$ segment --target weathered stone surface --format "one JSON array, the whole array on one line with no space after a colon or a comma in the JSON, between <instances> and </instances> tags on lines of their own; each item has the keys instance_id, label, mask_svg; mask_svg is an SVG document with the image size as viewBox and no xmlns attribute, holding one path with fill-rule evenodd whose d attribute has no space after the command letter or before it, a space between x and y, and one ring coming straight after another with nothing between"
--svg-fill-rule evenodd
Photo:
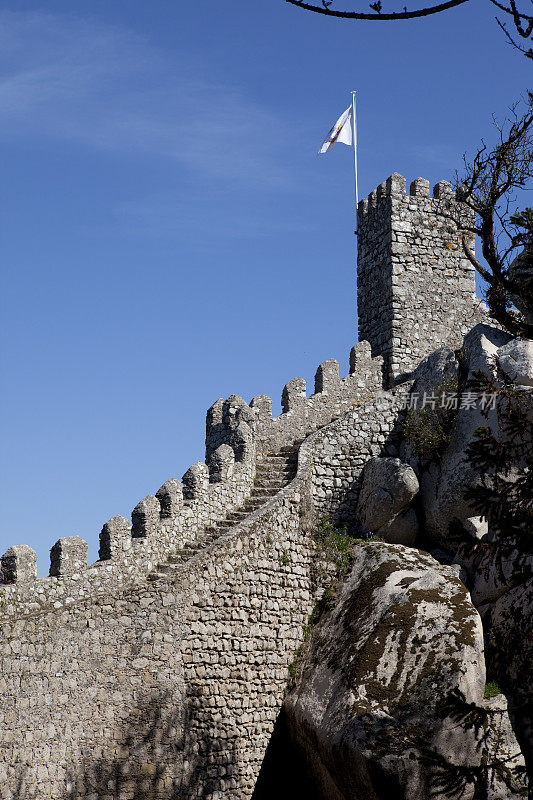
<instances>
[{"instance_id":1,"label":"weathered stone surface","mask_svg":"<svg viewBox=\"0 0 533 800\"><path fill-rule=\"evenodd\" d=\"M473 516L475 512L465 496L467 489L477 485L479 478L478 472L465 458L466 447L474 440L474 433L479 427L490 426L497 434L498 428L495 410L488 410L488 417L484 416L480 403L476 400L472 407L459 408L446 448L440 459L430 464L420 477L420 498L424 514L426 532L432 541L440 546L454 549L456 545L450 538L450 525L457 520L461 522ZM470 377L478 370L489 376L495 375L497 350L511 337L498 329L485 325L478 325L465 337L463 351L466 358Z\"/></svg>"},{"instance_id":2,"label":"weathered stone surface","mask_svg":"<svg viewBox=\"0 0 533 800\"><path fill-rule=\"evenodd\" d=\"M100 538L99 559L104 560L120 557L131 549L131 525L125 517L117 515L104 524L100 534Z\"/></svg>"},{"instance_id":3,"label":"weathered stone surface","mask_svg":"<svg viewBox=\"0 0 533 800\"><path fill-rule=\"evenodd\" d=\"M458 363L454 351L450 348L445 346L436 350L421 361L414 372L414 383L411 391L423 397L424 393L429 394L435 392L436 389L444 384L449 384L457 378L458 370Z\"/></svg>"},{"instance_id":4,"label":"weathered stone surface","mask_svg":"<svg viewBox=\"0 0 533 800\"><path fill-rule=\"evenodd\" d=\"M533 578L529 578L503 594L492 605L486 623L489 633L487 647L494 671L500 684L510 696L510 704L513 709L513 724L531 775L533 771L533 697L531 680L533 660Z\"/></svg>"},{"instance_id":5,"label":"weathered stone surface","mask_svg":"<svg viewBox=\"0 0 533 800\"><path fill-rule=\"evenodd\" d=\"M159 499L153 495L148 495L136 505L132 512L132 538L143 538L157 533L159 524L161 508Z\"/></svg>"},{"instance_id":6,"label":"weathered stone surface","mask_svg":"<svg viewBox=\"0 0 533 800\"><path fill-rule=\"evenodd\" d=\"M507 344L512 340L511 335L490 324L478 324L468 332L463 341L462 352L467 362L468 368L468 377L472 378L475 372L482 372L488 376L494 376L495 372L498 350Z\"/></svg>"},{"instance_id":7,"label":"weathered stone surface","mask_svg":"<svg viewBox=\"0 0 533 800\"><path fill-rule=\"evenodd\" d=\"M410 509L398 515L390 522L378 529L378 535L383 538L386 543L399 544L407 546L411 546L415 543L419 530L418 520L414 509Z\"/></svg>"},{"instance_id":8,"label":"weathered stone surface","mask_svg":"<svg viewBox=\"0 0 533 800\"><path fill-rule=\"evenodd\" d=\"M170 519L179 513L183 505L183 487L181 482L176 479L172 478L164 483L156 493L156 497L160 503L161 511L161 518L166 519Z\"/></svg>"},{"instance_id":9,"label":"weathered stone surface","mask_svg":"<svg viewBox=\"0 0 533 800\"><path fill-rule=\"evenodd\" d=\"M397 458L374 458L367 462L363 472L363 477L356 515L358 523L366 530L377 532L383 526L388 524L405 510L418 491L419 487L418 480L412 467L403 463Z\"/></svg>"},{"instance_id":10,"label":"weathered stone surface","mask_svg":"<svg viewBox=\"0 0 533 800\"><path fill-rule=\"evenodd\" d=\"M433 199L429 197L429 184L418 178L411 187L411 194L406 194L405 179L396 172L366 199L361 201L358 208L358 249L357 282L359 327L359 338L370 341L373 356L383 355L386 386L393 386L398 376L410 374L422 358L443 345L456 347L472 325L487 318L486 308L475 297L475 271L465 255L461 243L462 233L450 220L450 214L438 213L453 208L462 224L471 225L470 212L457 204L448 182L442 181L435 186ZM468 234L470 247L474 246L473 237Z\"/></svg>"},{"instance_id":11,"label":"weathered stone surface","mask_svg":"<svg viewBox=\"0 0 533 800\"><path fill-rule=\"evenodd\" d=\"M314 629L296 684L284 702L291 736L304 755L322 800L388 800L391 796L412 800L429 797L437 774L421 757L423 750L447 765L481 769L488 760L487 776L496 782L488 791L487 798L518 798L523 786L517 778L517 789L502 787L491 766L499 758L507 759L509 768L524 763L506 718L504 743L495 735L486 741L452 715L452 708L474 703L481 714L488 709L483 697L485 678L482 625L464 587L449 568L441 566L426 554L400 546L369 543L360 547L352 572L343 585L337 607L325 614ZM471 777L458 797L472 798L474 786ZM496 714L498 725L505 715L503 710ZM434 797L445 798L444 792L437 792Z\"/></svg>"},{"instance_id":12,"label":"weathered stone surface","mask_svg":"<svg viewBox=\"0 0 533 800\"><path fill-rule=\"evenodd\" d=\"M86 568L87 564L87 555L88 545L81 537L75 536L70 537L61 537L51 549L51 559L50 576L63 577L75 574Z\"/></svg>"},{"instance_id":13,"label":"weathered stone surface","mask_svg":"<svg viewBox=\"0 0 533 800\"><path fill-rule=\"evenodd\" d=\"M477 540L481 540L488 535L488 524L487 520L478 516L470 517L463 521L462 525L463 529L469 538Z\"/></svg>"},{"instance_id":14,"label":"weathered stone surface","mask_svg":"<svg viewBox=\"0 0 533 800\"><path fill-rule=\"evenodd\" d=\"M533 341L529 340L513 340L497 350L497 360L500 367L513 383L523 386L533 386Z\"/></svg>"},{"instance_id":15,"label":"weathered stone surface","mask_svg":"<svg viewBox=\"0 0 533 800\"><path fill-rule=\"evenodd\" d=\"M9 548L4 554L1 559L0 566L0 576L1 582L5 584L18 583L26 583L34 581L37 576L37 555L35 551L27 545L16 545Z\"/></svg>"}]
</instances>

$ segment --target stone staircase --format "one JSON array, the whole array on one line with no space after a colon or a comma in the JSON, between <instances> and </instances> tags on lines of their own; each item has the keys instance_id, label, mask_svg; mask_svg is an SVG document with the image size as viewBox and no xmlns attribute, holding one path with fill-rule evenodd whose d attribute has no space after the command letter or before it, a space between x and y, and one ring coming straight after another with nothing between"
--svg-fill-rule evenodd
<instances>
[{"instance_id":1,"label":"stone staircase","mask_svg":"<svg viewBox=\"0 0 533 800\"><path fill-rule=\"evenodd\" d=\"M228 514L226 518L205 529L203 535L188 543L175 553L169 556L165 562L157 565L154 571L149 574L148 580L153 581L170 575L199 552L207 548L220 537L266 503L273 497L295 477L297 468L298 451L302 440L282 448L278 453L268 454L257 464L254 485L251 494L238 509Z\"/></svg>"}]
</instances>

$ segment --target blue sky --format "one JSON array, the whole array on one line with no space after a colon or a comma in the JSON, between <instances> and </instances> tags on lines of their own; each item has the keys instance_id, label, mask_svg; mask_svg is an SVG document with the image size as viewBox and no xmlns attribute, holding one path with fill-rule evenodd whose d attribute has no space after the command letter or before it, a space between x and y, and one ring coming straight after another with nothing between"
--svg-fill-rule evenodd
<instances>
[{"instance_id":1,"label":"blue sky","mask_svg":"<svg viewBox=\"0 0 533 800\"><path fill-rule=\"evenodd\" d=\"M301 374L312 392L315 367L326 358L337 357L345 375L349 349L356 339L352 155L343 145L321 158L316 152L331 125L349 103L351 87L358 91L360 194L361 198L394 171L435 181L449 177L490 128L491 114L501 115L529 84L528 63L506 44L487 0L476 0L434 18L398 23L352 23L306 13L279 0L199 0L195 3L128 0L29 1L3 2L0 11L0 141L2 157L2 437L3 448L1 553L13 544L29 543L39 554L39 575L48 574L48 550L59 537L77 534L89 541L89 560L97 559L98 535L104 521L118 513L128 516L137 501L203 458L205 411L218 398L238 393L248 401L256 394L271 394L277 409L283 384Z\"/></svg>"}]
</instances>

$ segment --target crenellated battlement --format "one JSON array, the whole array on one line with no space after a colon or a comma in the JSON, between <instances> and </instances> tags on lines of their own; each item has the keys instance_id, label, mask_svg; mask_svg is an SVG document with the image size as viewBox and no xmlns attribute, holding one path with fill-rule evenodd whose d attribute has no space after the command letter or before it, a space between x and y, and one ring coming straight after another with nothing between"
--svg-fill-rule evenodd
<instances>
[{"instance_id":1,"label":"crenellated battlement","mask_svg":"<svg viewBox=\"0 0 533 800\"><path fill-rule=\"evenodd\" d=\"M306 383L303 378L297 377L285 384L281 394L282 415L272 417L272 399L266 395L255 396L248 407L243 398L233 395L226 400L218 399L207 412L206 425L206 461L210 463L212 452L224 442L234 443L238 426L235 419L245 419L255 434L255 442L258 453L275 451L305 437L349 410L356 394L364 388L370 394L382 388L383 379L382 375L383 361L381 357L372 358L369 342L361 341L352 347L349 358L349 373L341 379L339 373L339 363L334 359L329 359L318 366L315 377L314 393L308 397Z\"/></svg>"},{"instance_id":2,"label":"crenellated battlement","mask_svg":"<svg viewBox=\"0 0 533 800\"><path fill-rule=\"evenodd\" d=\"M331 359L319 365L315 378L315 393L307 398L305 381L299 377L287 383L282 392L283 414L272 418L272 401L265 395L256 396L249 404L237 395L217 400L207 412L206 431L206 461L193 464L179 480L170 477L155 493L146 496L132 509L131 520L117 515L104 524L100 534L99 561L87 566L87 543L78 536L62 537L52 547L49 577L37 579L37 557L32 548L22 545L9 548L1 559L2 575L1 595L7 602L4 609L10 614L26 615L108 593L146 578L156 564L173 552L195 541L207 527L215 524L240 507L253 488L257 461L266 453L279 450L305 437L350 410L355 399L374 394L382 386L382 358L371 358L369 343L361 341L350 350L348 375L340 379L338 361Z\"/></svg>"},{"instance_id":3,"label":"crenellated battlement","mask_svg":"<svg viewBox=\"0 0 533 800\"><path fill-rule=\"evenodd\" d=\"M473 212L458 200L451 184L443 179L434 185L431 198L429 181L423 178L414 179L407 194L405 177L395 172L358 204L358 250L357 283L359 338L370 341L373 356L383 355L386 385L393 385L411 372L419 361L433 350L443 345L456 346L467 331L478 322L486 320L486 310L475 297L475 270L464 252L462 242L464 236L473 252L475 236L469 231L474 221Z\"/></svg>"},{"instance_id":4,"label":"crenellated battlement","mask_svg":"<svg viewBox=\"0 0 533 800\"><path fill-rule=\"evenodd\" d=\"M411 182L408 194L406 180L400 173L394 173L371 192L367 198L361 200L358 205L358 218L361 222L366 215L378 209L382 201L389 197L430 198L430 184L428 180L423 178L417 178ZM457 200L456 193L451 183L444 179L434 185L432 192L432 198L436 200ZM465 215L469 215L469 211L463 206Z\"/></svg>"},{"instance_id":5,"label":"crenellated battlement","mask_svg":"<svg viewBox=\"0 0 533 800\"><path fill-rule=\"evenodd\" d=\"M486 312L473 310L474 271L461 250L463 231L442 209L459 209L467 225L470 213L457 199L450 182L438 181L430 198L429 182L421 177L413 181L407 194L405 178L395 172L359 204L358 292L360 340L350 351L348 375L340 377L338 361L330 359L317 366L314 393L308 396L305 379L296 376L282 388L282 414L272 417L272 401L267 395L257 395L249 404L236 394L216 401L206 414L206 460L190 467L180 481L171 477L153 494L146 495L133 509L130 521L118 515L105 523L100 534L99 562L86 566L87 543L75 536L61 538L52 548L49 578L36 579L36 555L29 546L13 546L2 556L2 596L15 614L17 608L33 614L47 604L73 602L146 577L155 564L171 552L195 541L199 534L237 509L252 490L257 460L302 439L351 410L355 397L369 396L407 372L430 350L453 342Z\"/></svg>"},{"instance_id":6,"label":"crenellated battlement","mask_svg":"<svg viewBox=\"0 0 533 800\"><path fill-rule=\"evenodd\" d=\"M5 602L4 611L15 613L34 613L50 605L60 605L113 590L118 586L131 583L146 576L157 562L173 551L194 540L206 527L223 519L247 497L253 485L256 458L254 435L243 415L237 411L233 415L234 424L231 430L231 443L224 443L214 450L209 466L199 461L188 469L181 482L173 478L167 480L155 495L149 494L136 505L131 514L131 522L121 516L116 516L104 524L100 536L99 561L87 566L87 542L76 536L60 538L52 548L49 578L37 579L37 557L32 548L25 545L10 547L1 559L2 580L1 593Z\"/></svg>"}]
</instances>

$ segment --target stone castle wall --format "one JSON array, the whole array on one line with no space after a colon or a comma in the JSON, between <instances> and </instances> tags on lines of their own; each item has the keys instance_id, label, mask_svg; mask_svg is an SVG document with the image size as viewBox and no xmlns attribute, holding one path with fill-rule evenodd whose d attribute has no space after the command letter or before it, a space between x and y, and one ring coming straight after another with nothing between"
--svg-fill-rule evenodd
<instances>
[{"instance_id":1,"label":"stone castle wall","mask_svg":"<svg viewBox=\"0 0 533 800\"><path fill-rule=\"evenodd\" d=\"M251 795L283 697L288 671L320 588L314 584L312 566L314 544L308 528L300 529L304 515L321 514L325 507L315 488L324 485L318 454L366 419L376 418L381 401L361 390L351 411L309 437L300 449L297 477L264 506L188 562L171 578L119 586L105 595L44 604L39 611L19 606L16 614L1 614L0 677L4 713L0 725L0 780L12 790L22 773L30 792L36 788L38 797L63 798L67 782L75 797L102 792L100 781L112 774L117 759L128 766L131 782L158 780L169 798L177 788L183 800L196 797L244 800ZM383 450L382 426L366 432L366 445L373 454ZM144 725L152 729L152 738L142 735Z\"/></svg>"},{"instance_id":2,"label":"stone castle wall","mask_svg":"<svg viewBox=\"0 0 533 800\"><path fill-rule=\"evenodd\" d=\"M350 351L350 373L340 380L338 362L332 359L319 366L315 382L316 393L307 399L304 379L296 378L284 387L282 397L284 412L275 419L266 411L267 396L253 399L250 405L234 394L225 401L219 399L207 413L206 438L206 462L197 462L186 472L181 482L171 477L154 495L148 495L133 509L131 522L118 515L105 524L100 534L99 561L87 567L87 544L78 537L63 537L51 549L50 577L37 579L36 552L24 545L11 547L1 558L3 613L11 616L24 615L106 594L113 594L118 587L131 585L143 579L169 554L196 540L205 528L224 518L248 497L254 484L256 462L265 452L274 451L303 438L344 413L363 397L369 397L381 387L382 358L371 359L369 343L360 342Z\"/></svg>"},{"instance_id":3,"label":"stone castle wall","mask_svg":"<svg viewBox=\"0 0 533 800\"><path fill-rule=\"evenodd\" d=\"M370 402L381 385L381 359L371 359L369 344L361 343L351 350L349 375L340 380L336 361L319 366L313 397L292 394L293 381L283 390L284 414L273 419L260 402L249 405L234 396L223 402L222 422L216 428L211 409L208 415L206 461L190 468L181 482L171 478L156 494L147 496L132 512L132 522L117 516L104 525L100 538L100 562L86 566L87 544L77 536L60 539L51 550L51 576L37 580L35 552L24 546L10 548L2 559L4 585L0 589L0 687L4 703L0 726L0 779L13 798L21 775L29 797L64 798L67 784L75 797L102 792L98 776L111 777L116 759L131 769L131 780L162 780L168 792L179 789L181 797L249 799L282 699L290 665L318 591L312 575L313 539L299 529L303 516L312 506L313 439L321 434L320 429L300 447L298 475L286 489L186 563L173 578L150 580L150 573L167 555L197 537L201 530L239 505L253 487L255 466L262 453L300 439L345 412ZM130 738L150 722L156 742ZM168 765L160 776L157 765Z\"/></svg>"},{"instance_id":4,"label":"stone castle wall","mask_svg":"<svg viewBox=\"0 0 533 800\"><path fill-rule=\"evenodd\" d=\"M402 375L409 374L423 357L442 345L457 346L471 326L488 319L486 309L475 296L475 273L462 248L463 227L471 226L473 219L468 208L456 200L450 183L441 180L435 187L431 198L427 179L417 178L412 184L407 195L405 177L395 173L358 205L358 253L357 286L359 326L359 338L371 342L372 355L385 357L385 382L390 386ZM472 251L475 247L473 234L465 233Z\"/></svg>"},{"instance_id":5,"label":"stone castle wall","mask_svg":"<svg viewBox=\"0 0 533 800\"><path fill-rule=\"evenodd\" d=\"M405 400L405 385L401 394L397 390L377 392L371 399L356 405L352 412L324 427L316 438L312 457L313 461L311 494L314 511L318 519L326 515L337 528L346 526L349 531L354 529L355 514L363 469L368 459L386 456L398 457L398 445L400 410Z\"/></svg>"},{"instance_id":6,"label":"stone castle wall","mask_svg":"<svg viewBox=\"0 0 533 800\"><path fill-rule=\"evenodd\" d=\"M411 198L401 192L401 176L393 176L367 205L360 206L360 329L368 332L372 346L363 340L351 350L349 374L341 379L337 361L325 361L317 370L314 395L307 397L303 379L292 379L283 390L281 416L272 418L270 399L262 394L248 403L236 396L217 401L206 414L206 460L191 467L180 482L173 478L134 507L131 522L118 516L103 525L98 563L86 566L87 544L77 537L62 538L52 547L50 577L36 580L35 552L24 546L10 548L2 559L0 598L0 690L3 702L0 718L0 780L7 800L17 797L18 782L23 779L29 797L57 800L112 796L120 780L123 791L145 796L157 789L161 798L249 800L287 683L287 670L303 637L303 629L320 591L313 566L315 547L309 527L325 513L340 525L349 520L355 507L362 468L370 456L395 454L395 426L401 399L395 392L383 392L383 359L395 375L412 368L422 352L448 342L450 325L440 326L428 307L441 297L456 327L465 324L472 303L471 290L460 286L452 269L465 269L456 250L444 246L444 233L416 217L425 208L434 221L434 204L419 181ZM252 491L257 465L266 455L300 441L297 476L270 500L168 574L155 570L157 565L239 507ZM443 250L452 274L437 266L439 247ZM412 292L423 293L412 300L417 313L409 311L408 301ZM428 292L429 274L437 288ZM427 254L428 275L422 273Z\"/></svg>"},{"instance_id":7,"label":"stone castle wall","mask_svg":"<svg viewBox=\"0 0 533 800\"><path fill-rule=\"evenodd\" d=\"M294 488L261 515L193 559L173 579L143 582L103 597L91 598L23 617L3 619L0 647L0 688L3 700L0 727L0 779L13 798L21 774L29 797L64 799L67 784L75 797L106 797L106 781L112 778L115 763L120 764L120 786L139 790L158 785L161 797L249 799L281 703L288 672L313 603L309 566L311 557L310 543L299 533L299 495ZM144 726L153 729L147 738Z\"/></svg>"}]
</instances>

